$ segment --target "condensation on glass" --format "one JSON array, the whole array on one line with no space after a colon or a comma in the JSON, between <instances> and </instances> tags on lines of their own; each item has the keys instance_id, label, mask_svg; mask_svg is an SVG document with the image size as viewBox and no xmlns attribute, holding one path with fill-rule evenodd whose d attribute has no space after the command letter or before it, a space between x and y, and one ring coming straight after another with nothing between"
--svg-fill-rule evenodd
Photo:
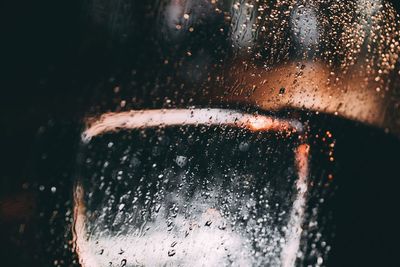
<instances>
[{"instance_id":1,"label":"condensation on glass","mask_svg":"<svg viewBox=\"0 0 400 267\"><path fill-rule=\"evenodd\" d=\"M295 120L294 111L300 111L312 116L327 114L383 128L388 132L398 132L400 128L399 75L399 56L400 50L399 15L389 2L377 0L327 1L276 0L265 1L169 0L150 3L147 10L153 24L143 26L149 33L154 48L146 59L152 67L136 66L126 84L121 83L121 88L139 87L156 109L138 109L140 96L124 95L110 113L96 114L82 134L82 148L74 193L74 245L82 266L265 266L324 265L331 248L322 230L330 223L318 217L318 201L324 202L323 196L315 197L311 193L320 183L314 179L318 170L331 179L334 175L311 163L309 136L310 130L306 120ZM107 18L111 34L130 34L119 15L134 8L134 4L119 2L118 8L109 10L109 15L92 18L100 24ZM327 158L315 162L335 161L333 151L326 151ZM333 139L331 133L320 129L324 134L323 140ZM120 86L113 88L119 97ZM103 1L93 1L93 8ZM336 145L332 142L327 145L332 149ZM240 107L234 110L222 107Z\"/></svg>"},{"instance_id":2,"label":"condensation on glass","mask_svg":"<svg viewBox=\"0 0 400 267\"><path fill-rule=\"evenodd\" d=\"M300 122L281 119L263 115L252 115L230 110L212 109L189 109L185 110L148 110L104 115L84 132L84 156L78 182L75 188L74 227L75 244L82 266L189 266L229 266L270 265L293 266L301 251L300 243L306 208L308 185L308 146Z\"/></svg>"}]
</instances>

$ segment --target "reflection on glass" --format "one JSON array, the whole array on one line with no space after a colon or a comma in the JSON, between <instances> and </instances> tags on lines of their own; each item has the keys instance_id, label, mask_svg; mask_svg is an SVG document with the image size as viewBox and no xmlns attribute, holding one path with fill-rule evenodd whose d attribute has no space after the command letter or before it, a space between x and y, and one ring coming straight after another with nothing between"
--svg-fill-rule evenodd
<instances>
[{"instance_id":1,"label":"reflection on glass","mask_svg":"<svg viewBox=\"0 0 400 267\"><path fill-rule=\"evenodd\" d=\"M194 110L151 110L117 114L106 114L85 131L85 138L91 137L83 149L84 155L75 192L75 221L74 228L76 247L82 265L86 267L99 266L201 266L205 265L220 266L280 265L291 266L306 255L299 257L302 250L300 243L306 208L308 183L308 146L301 132L300 123L260 115L252 115L226 110Z\"/></svg>"}]
</instances>

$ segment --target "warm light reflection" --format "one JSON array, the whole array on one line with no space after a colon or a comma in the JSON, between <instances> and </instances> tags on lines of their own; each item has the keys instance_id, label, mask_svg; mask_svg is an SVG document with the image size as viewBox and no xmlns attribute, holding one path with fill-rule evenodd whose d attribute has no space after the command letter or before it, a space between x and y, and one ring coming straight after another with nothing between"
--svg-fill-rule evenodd
<instances>
[{"instance_id":1,"label":"warm light reflection","mask_svg":"<svg viewBox=\"0 0 400 267\"><path fill-rule=\"evenodd\" d=\"M82 135L83 141L88 141L94 136L108 132L114 132L123 129L134 129L150 127L186 125L222 125L238 127L247 129L251 131L271 131L300 132L303 130L301 124L296 121L284 120L270 116L247 114L232 110L220 109L157 109L155 110L136 110L127 112L113 113L107 113L103 115L86 129Z\"/></svg>"}]
</instances>

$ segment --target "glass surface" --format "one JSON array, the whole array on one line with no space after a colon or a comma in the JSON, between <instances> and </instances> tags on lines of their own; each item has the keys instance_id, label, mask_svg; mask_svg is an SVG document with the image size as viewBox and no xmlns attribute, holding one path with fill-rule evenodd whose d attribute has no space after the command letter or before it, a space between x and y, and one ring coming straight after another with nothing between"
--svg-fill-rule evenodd
<instances>
[{"instance_id":1,"label":"glass surface","mask_svg":"<svg viewBox=\"0 0 400 267\"><path fill-rule=\"evenodd\" d=\"M62 3L46 0L33 3L9 1L0 8L2 22L2 94L0 98L0 149L1 153L0 194L0 257L4 266L203 266L395 266L398 261L399 220L400 112L400 2L384 0L174 0L133 1L129 0L73 0Z\"/></svg>"},{"instance_id":2,"label":"glass surface","mask_svg":"<svg viewBox=\"0 0 400 267\"><path fill-rule=\"evenodd\" d=\"M84 193L79 201L86 211L86 230L89 240L80 246L82 250L87 249L99 266L106 266L109 262L116 266L124 260L127 266L147 266L208 265L231 266L280 264L280 257L285 241L285 230L288 226L292 202L297 196L295 185L297 174L295 158L296 138L287 139L272 133L253 133L228 127L188 127L183 126L139 130L106 135L92 139L85 149L85 156L82 163L81 181L76 189ZM81 255L84 263L86 255Z\"/></svg>"}]
</instances>

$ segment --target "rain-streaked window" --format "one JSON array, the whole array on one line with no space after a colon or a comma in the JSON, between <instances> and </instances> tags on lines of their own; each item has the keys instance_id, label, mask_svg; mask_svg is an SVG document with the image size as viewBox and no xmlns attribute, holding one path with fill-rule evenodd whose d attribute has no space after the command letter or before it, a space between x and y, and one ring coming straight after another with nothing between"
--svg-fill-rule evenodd
<instances>
[{"instance_id":1,"label":"rain-streaked window","mask_svg":"<svg viewBox=\"0 0 400 267\"><path fill-rule=\"evenodd\" d=\"M161 0L143 1L121 0L83 0L61 4L48 1L15 7L10 3L5 6L4 62L5 68L4 98L0 97L1 140L0 149L4 155L0 185L0 215L1 257L5 266L81 266L85 267L152 266L396 266L400 233L398 225L400 137L400 3L387 0Z\"/></svg>"}]
</instances>

